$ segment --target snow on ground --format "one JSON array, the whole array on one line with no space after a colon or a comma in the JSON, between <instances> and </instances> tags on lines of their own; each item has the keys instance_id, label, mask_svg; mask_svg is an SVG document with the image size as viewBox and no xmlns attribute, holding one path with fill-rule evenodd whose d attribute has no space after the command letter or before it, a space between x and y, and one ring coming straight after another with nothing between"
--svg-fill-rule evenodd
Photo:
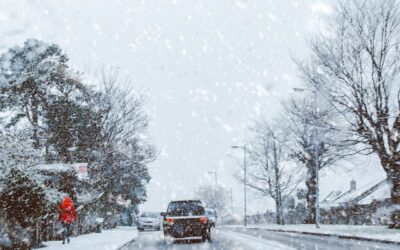
<instances>
[{"instance_id":1,"label":"snow on ground","mask_svg":"<svg viewBox=\"0 0 400 250\"><path fill-rule=\"evenodd\" d=\"M246 227L251 228L255 228L275 230L293 231L300 232L304 232L317 233L331 235L339 235L357 237L367 238L372 239L393 241L400 242L400 230L390 229L386 226L371 226L367 225L363 226L353 225L321 225L321 229L317 229L314 225L303 225L305 224L290 225L262 224L264 225L250 225ZM235 227L244 227L242 226L232 226Z\"/></svg>"},{"instance_id":2,"label":"snow on ground","mask_svg":"<svg viewBox=\"0 0 400 250\"><path fill-rule=\"evenodd\" d=\"M295 249L283 243L262 238L258 236L235 232L231 230L227 230L216 228L212 230L212 241L202 242L197 241L187 242L178 241L173 244L165 243L163 233L162 231L158 231L140 232L135 240L126 245L121 249L126 250L136 250L140 249L147 250L291 250Z\"/></svg>"},{"instance_id":3,"label":"snow on ground","mask_svg":"<svg viewBox=\"0 0 400 250\"><path fill-rule=\"evenodd\" d=\"M221 238L225 238L229 240L234 240L236 243L235 249L239 250L246 249L264 250L265 249L287 250L293 250L295 249L291 247L280 243L279 242L263 239L260 237L256 237L230 231L231 232L224 232L222 231L218 233L221 237Z\"/></svg>"},{"instance_id":4,"label":"snow on ground","mask_svg":"<svg viewBox=\"0 0 400 250\"><path fill-rule=\"evenodd\" d=\"M102 233L94 233L82 235L75 237L71 237L70 240L71 240L69 244L62 245L62 241L54 241L44 242L44 245L46 245L46 250L80 250L78 249L87 250L110 250L118 248L137 237L137 232L136 228L132 227L118 227L111 230L103 230Z\"/></svg>"}]
</instances>

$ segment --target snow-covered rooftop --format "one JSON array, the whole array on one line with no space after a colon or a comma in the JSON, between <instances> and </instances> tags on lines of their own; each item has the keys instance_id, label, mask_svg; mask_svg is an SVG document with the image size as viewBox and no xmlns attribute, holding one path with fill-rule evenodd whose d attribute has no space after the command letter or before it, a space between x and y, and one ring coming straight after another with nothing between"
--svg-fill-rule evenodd
<instances>
[{"instance_id":1,"label":"snow-covered rooftop","mask_svg":"<svg viewBox=\"0 0 400 250\"><path fill-rule=\"evenodd\" d=\"M77 199L78 197L78 203L88 203L96 199L98 199L104 195L104 192L99 193L97 192L87 192L79 194L78 193Z\"/></svg>"},{"instance_id":2,"label":"snow-covered rooftop","mask_svg":"<svg viewBox=\"0 0 400 250\"><path fill-rule=\"evenodd\" d=\"M358 201L359 204L369 204L374 200L383 200L391 197L391 193L390 182L389 184L386 180L381 182L380 181L379 185L376 190L373 191Z\"/></svg>"},{"instance_id":3,"label":"snow-covered rooftop","mask_svg":"<svg viewBox=\"0 0 400 250\"><path fill-rule=\"evenodd\" d=\"M333 201L339 197L341 194L342 196L342 191L338 190L339 191L334 191L330 192L326 198L321 202L323 203L328 203Z\"/></svg>"},{"instance_id":4,"label":"snow-covered rooftop","mask_svg":"<svg viewBox=\"0 0 400 250\"><path fill-rule=\"evenodd\" d=\"M322 207L332 207L342 205L349 203L366 204L370 204L374 200L382 200L390 198L390 185L385 178L384 180L381 179L377 179L366 184L354 190L350 190L345 192L340 195L333 198L334 194L332 192L325 198L321 204Z\"/></svg>"},{"instance_id":5,"label":"snow-covered rooftop","mask_svg":"<svg viewBox=\"0 0 400 250\"><path fill-rule=\"evenodd\" d=\"M35 167L37 170L54 171L65 171L69 169L69 166L65 164L59 163L55 163L57 164L44 164L35 166Z\"/></svg>"}]
</instances>

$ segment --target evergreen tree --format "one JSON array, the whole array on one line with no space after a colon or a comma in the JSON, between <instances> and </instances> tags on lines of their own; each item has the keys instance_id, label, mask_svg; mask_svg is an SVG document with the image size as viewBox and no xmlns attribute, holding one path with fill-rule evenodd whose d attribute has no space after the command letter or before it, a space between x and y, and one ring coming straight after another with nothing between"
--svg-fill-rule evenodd
<instances>
[{"instance_id":1,"label":"evergreen tree","mask_svg":"<svg viewBox=\"0 0 400 250\"><path fill-rule=\"evenodd\" d=\"M11 126L15 124L22 118L27 118L32 127L32 136L35 148L40 148L40 134L43 129L41 119L43 115L51 89L53 83L50 79L52 75L56 75L58 70L67 68L67 57L57 45L53 44L49 44L36 40L30 39L25 42L23 47L17 46L10 49L0 57L0 92L2 95L0 108L11 110L15 113L6 126Z\"/></svg>"}]
</instances>

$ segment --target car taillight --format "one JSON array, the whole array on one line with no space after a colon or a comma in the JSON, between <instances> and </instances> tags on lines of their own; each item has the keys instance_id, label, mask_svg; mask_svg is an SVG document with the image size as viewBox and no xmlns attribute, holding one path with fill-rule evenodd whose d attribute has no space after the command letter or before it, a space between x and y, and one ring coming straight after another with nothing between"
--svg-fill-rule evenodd
<instances>
[{"instance_id":1,"label":"car taillight","mask_svg":"<svg viewBox=\"0 0 400 250\"><path fill-rule=\"evenodd\" d=\"M208 222L208 218L206 217L200 217L199 220L200 223L204 224Z\"/></svg>"},{"instance_id":2,"label":"car taillight","mask_svg":"<svg viewBox=\"0 0 400 250\"><path fill-rule=\"evenodd\" d=\"M175 220L171 218L166 218L165 221L166 223L171 225L174 224Z\"/></svg>"}]
</instances>

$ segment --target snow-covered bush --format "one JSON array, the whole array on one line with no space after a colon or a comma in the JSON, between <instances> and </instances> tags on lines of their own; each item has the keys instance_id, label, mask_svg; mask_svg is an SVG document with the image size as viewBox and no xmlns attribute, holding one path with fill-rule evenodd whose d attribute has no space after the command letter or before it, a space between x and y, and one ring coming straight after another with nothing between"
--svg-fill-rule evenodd
<instances>
[{"instance_id":1,"label":"snow-covered bush","mask_svg":"<svg viewBox=\"0 0 400 250\"><path fill-rule=\"evenodd\" d=\"M12 244L12 243L9 237L7 228L6 227L6 223L4 215L1 209L0 212L0 225L5 225L0 227L0 248L10 248Z\"/></svg>"},{"instance_id":2,"label":"snow-covered bush","mask_svg":"<svg viewBox=\"0 0 400 250\"><path fill-rule=\"evenodd\" d=\"M33 237L36 224L45 216L48 214L49 204L46 198L44 187L35 179L35 177L25 173L17 167L12 167L5 177L5 181L3 184L3 189L0 195L0 206L5 215L7 225L9 229L10 238L13 243L13 247L31 247L34 243L34 237Z\"/></svg>"},{"instance_id":3,"label":"snow-covered bush","mask_svg":"<svg viewBox=\"0 0 400 250\"><path fill-rule=\"evenodd\" d=\"M7 134L1 131L0 136L0 204L1 212L0 216L3 221L5 226L2 230L1 235L1 243L3 248L11 245L12 248L19 247L28 247L33 245L32 231L37 220L46 215L47 203L45 196L45 190L40 180L40 176L33 171L32 166L39 163L42 159L39 152L32 147L32 142L28 140L20 140L23 135Z\"/></svg>"}]
</instances>

